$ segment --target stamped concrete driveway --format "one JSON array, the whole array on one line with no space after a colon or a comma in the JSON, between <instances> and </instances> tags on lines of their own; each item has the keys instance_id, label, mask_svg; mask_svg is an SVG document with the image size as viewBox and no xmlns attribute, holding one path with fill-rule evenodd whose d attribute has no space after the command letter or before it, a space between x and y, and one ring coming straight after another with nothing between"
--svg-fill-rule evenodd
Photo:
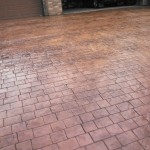
<instances>
[{"instance_id":1,"label":"stamped concrete driveway","mask_svg":"<svg viewBox=\"0 0 150 150\"><path fill-rule=\"evenodd\" d=\"M69 15L18 20L1 21L0 24L0 150L7 150L85 150L150 150L150 9L146 8L129 8L131 9L111 10L81 14Z\"/></svg>"}]
</instances>

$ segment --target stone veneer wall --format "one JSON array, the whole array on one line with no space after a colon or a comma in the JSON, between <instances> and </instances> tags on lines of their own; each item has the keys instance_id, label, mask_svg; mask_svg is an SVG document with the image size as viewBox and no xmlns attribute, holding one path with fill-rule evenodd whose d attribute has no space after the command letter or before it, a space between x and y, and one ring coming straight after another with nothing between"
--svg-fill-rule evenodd
<instances>
[{"instance_id":1,"label":"stone veneer wall","mask_svg":"<svg viewBox=\"0 0 150 150\"><path fill-rule=\"evenodd\" d=\"M44 11L45 15L57 15L62 14L62 4L61 0L43 0L44 4Z\"/></svg>"}]
</instances>

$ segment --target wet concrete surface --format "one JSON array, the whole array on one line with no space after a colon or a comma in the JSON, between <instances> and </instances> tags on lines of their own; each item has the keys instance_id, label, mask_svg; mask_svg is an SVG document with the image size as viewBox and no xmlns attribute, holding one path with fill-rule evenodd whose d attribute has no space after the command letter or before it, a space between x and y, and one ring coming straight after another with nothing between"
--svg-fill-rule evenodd
<instances>
[{"instance_id":1,"label":"wet concrete surface","mask_svg":"<svg viewBox=\"0 0 150 150\"><path fill-rule=\"evenodd\" d=\"M28 150L32 149L47 150L70 150L74 149L79 150L110 150L114 149L119 150L150 150L150 11L149 7L134 8L103 11L79 14L34 18L0 21L0 121L0 149L5 150Z\"/></svg>"}]
</instances>

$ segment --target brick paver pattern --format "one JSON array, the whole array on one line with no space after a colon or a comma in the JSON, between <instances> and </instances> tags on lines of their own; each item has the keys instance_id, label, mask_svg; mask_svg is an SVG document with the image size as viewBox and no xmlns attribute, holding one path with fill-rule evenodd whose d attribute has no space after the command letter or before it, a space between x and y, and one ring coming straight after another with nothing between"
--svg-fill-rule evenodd
<instances>
[{"instance_id":1,"label":"brick paver pattern","mask_svg":"<svg viewBox=\"0 0 150 150\"><path fill-rule=\"evenodd\" d=\"M67 15L46 17L15 20L9 20L1 21L0 26L0 149L3 150L99 150L150 150L150 8L128 8L130 9L110 10L81 14Z\"/></svg>"}]
</instances>

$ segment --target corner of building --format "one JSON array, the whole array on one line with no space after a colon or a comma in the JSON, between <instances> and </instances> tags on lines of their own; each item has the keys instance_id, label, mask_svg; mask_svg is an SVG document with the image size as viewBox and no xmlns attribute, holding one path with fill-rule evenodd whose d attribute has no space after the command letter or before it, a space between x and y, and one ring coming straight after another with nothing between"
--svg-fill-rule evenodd
<instances>
[{"instance_id":1,"label":"corner of building","mask_svg":"<svg viewBox=\"0 0 150 150\"><path fill-rule=\"evenodd\" d=\"M61 0L43 0L44 13L46 17L47 16L54 15L58 15L62 14L62 4Z\"/></svg>"}]
</instances>

